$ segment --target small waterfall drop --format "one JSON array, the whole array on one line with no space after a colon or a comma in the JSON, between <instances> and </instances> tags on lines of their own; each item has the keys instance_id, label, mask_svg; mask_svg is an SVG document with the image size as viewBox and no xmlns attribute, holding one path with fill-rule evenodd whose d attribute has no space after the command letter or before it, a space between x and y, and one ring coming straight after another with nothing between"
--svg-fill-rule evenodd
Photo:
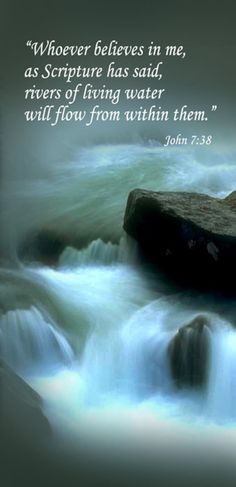
<instances>
[{"instance_id":1,"label":"small waterfall drop","mask_svg":"<svg viewBox=\"0 0 236 487\"><path fill-rule=\"evenodd\" d=\"M65 337L48 321L36 307L33 306L29 309L23 309L11 310L4 314L0 318L0 355L6 362L16 370L19 370L30 374L38 370L56 369L59 367L70 365L73 359L73 352Z\"/></svg>"},{"instance_id":2,"label":"small waterfall drop","mask_svg":"<svg viewBox=\"0 0 236 487\"><path fill-rule=\"evenodd\" d=\"M72 247L66 247L59 258L58 267L62 269L65 268L72 268L99 265L110 265L121 262L133 262L135 258L135 250L136 244L127 237L121 237L119 244L114 244L110 242L105 242L99 238L99 239L93 241L85 248L81 250L78 250Z\"/></svg>"},{"instance_id":3,"label":"small waterfall drop","mask_svg":"<svg viewBox=\"0 0 236 487\"><path fill-rule=\"evenodd\" d=\"M222 324L212 331L211 338L210 355L208 379L208 386L206 398L206 409L207 413L210 417L218 422L224 423L227 422L234 422L236 425L236 330L229 326Z\"/></svg>"}]
</instances>

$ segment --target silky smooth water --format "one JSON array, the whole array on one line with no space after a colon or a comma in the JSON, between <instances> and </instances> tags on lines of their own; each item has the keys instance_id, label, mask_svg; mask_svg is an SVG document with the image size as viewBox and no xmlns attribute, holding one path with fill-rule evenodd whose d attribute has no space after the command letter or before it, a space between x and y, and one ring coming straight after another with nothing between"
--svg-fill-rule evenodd
<instances>
[{"instance_id":1,"label":"silky smooth water","mask_svg":"<svg viewBox=\"0 0 236 487\"><path fill-rule=\"evenodd\" d=\"M16 268L7 269L6 265L1 271L2 311L0 318L1 355L39 391L45 402L45 410L56 430L69 437L94 436L106 441L111 437L121 440L129 436L162 442L164 437L177 444L194 437L217 438L236 441L236 332L232 326L233 302L215 302L213 297L192 295L188 292L176 292L160 277L145 273L138 261L135 243L126 237L122 229L123 216L128 193L136 187L158 190L173 190L196 191L222 198L235 189L236 171L233 154L171 149L152 144L96 146L80 150L74 161L54 169L54 176L51 180L23 181L21 185L10 182L5 195L5 218L15 222L15 255L18 244L30 231L44 227L77 237L81 242L82 250L68 247L61 254L57 267L51 268L32 262L24 265L18 261ZM201 391L177 390L171 376L168 355L168 344L178 329L200 313L205 314L210 323L210 357L207 384Z\"/></svg>"}]
</instances>

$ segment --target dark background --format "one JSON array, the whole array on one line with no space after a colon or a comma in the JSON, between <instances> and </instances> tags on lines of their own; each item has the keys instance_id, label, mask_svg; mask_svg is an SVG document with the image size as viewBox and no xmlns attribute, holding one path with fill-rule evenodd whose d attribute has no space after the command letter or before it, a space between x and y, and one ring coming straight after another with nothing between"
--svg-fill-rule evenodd
<instances>
[{"instance_id":1,"label":"dark background","mask_svg":"<svg viewBox=\"0 0 236 487\"><path fill-rule=\"evenodd\" d=\"M74 147L82 143L132 141L139 137L153 138L162 141L167 134L177 134L180 130L183 135L198 133L213 134L215 145L224 148L234 145L235 131L235 88L236 84L235 53L235 17L236 9L234 1L215 2L199 1L146 1L142 3L131 1L68 1L47 2L25 1L1 1L2 44L2 95L3 175L8 178L17 177L18 172L24 172L26 177L36 173L44 165L47 169L52 161L66 159L72 154ZM66 123L51 127L46 123L25 124L24 119L24 111L27 107L24 100L24 90L36 81L24 80L24 72L27 66L32 65L36 60L25 44L28 39L38 40L55 39L58 43L73 44L90 44L100 38L104 43L116 38L121 44L147 44L152 40L157 44L183 44L187 54L183 61L173 59L165 62L164 79L159 85L167 90L166 98L153 102L169 109L186 104L194 108L203 109L218 104L218 111L210 115L207 129L198 123L168 125L143 123L135 124L119 123L119 127L113 123L96 123L90 128L74 123ZM47 58L43 57L40 62L56 62L62 65L67 61L81 63L85 61L81 58L63 59ZM155 80L140 80L138 86L155 86ZM151 59L142 58L142 63L149 63ZM59 87L59 83L54 81L52 86ZM49 85L44 80L44 88ZM118 82L113 80L114 88ZM87 61L93 64L93 58ZM104 57L104 64L109 61ZM131 82L126 80L126 87Z\"/></svg>"}]
</instances>

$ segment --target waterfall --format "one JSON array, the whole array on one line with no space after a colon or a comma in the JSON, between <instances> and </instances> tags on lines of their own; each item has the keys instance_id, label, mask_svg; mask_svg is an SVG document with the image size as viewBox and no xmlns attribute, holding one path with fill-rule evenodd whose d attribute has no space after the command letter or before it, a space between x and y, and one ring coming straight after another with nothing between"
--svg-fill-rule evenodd
<instances>
[{"instance_id":1,"label":"waterfall","mask_svg":"<svg viewBox=\"0 0 236 487\"><path fill-rule=\"evenodd\" d=\"M6 310L0 317L0 355L15 369L37 377L42 370L61 375L62 371L69 367L68 374L77 375L79 384L83 384L83 407L110 402L129 402L136 405L150 400L159 407L164 400L168 411L170 401L174 401L180 415L184 403L189 416L194 417L198 414L222 423L235 420L236 384L234 378L236 367L236 333L228 322L221 319L217 314L204 312L209 324L209 354L207 380L204 390L196 396L193 408L192 391L186 389L180 395L172 376L168 349L171 341L179 329L192 320L201 312L201 300L197 309L192 308L193 298L189 301L182 293L169 295L153 286L152 278L138 270L135 257L136 249L132 242L128 245L123 238L119 244L106 243L101 240L93 241L86 249L78 250L67 247L62 254L57 268L40 267L22 268L3 275L8 283L5 299L11 303L10 295L18 290L19 295L17 299L19 308ZM189 339L194 336L190 329L188 335ZM22 288L28 291L25 297Z\"/></svg>"},{"instance_id":2,"label":"waterfall","mask_svg":"<svg viewBox=\"0 0 236 487\"><path fill-rule=\"evenodd\" d=\"M135 260L136 251L135 253L136 243L131 241L131 239L127 237L121 237L119 244L114 244L110 242L106 243L100 238L90 243L88 247L79 251L72 247L67 247L62 253L59 259L59 263L58 264L59 268L73 268L98 264L105 265L111 265L120 262L131 262Z\"/></svg>"},{"instance_id":3,"label":"waterfall","mask_svg":"<svg viewBox=\"0 0 236 487\"><path fill-rule=\"evenodd\" d=\"M57 369L59 364L70 365L73 359L73 353L71 348L65 337L57 330L55 326L51 323L42 315L38 309L33 306L28 309L23 309L11 310L7 312L0 317L0 356L16 370L26 373L31 373L42 369L47 370L51 368Z\"/></svg>"},{"instance_id":4,"label":"waterfall","mask_svg":"<svg viewBox=\"0 0 236 487\"><path fill-rule=\"evenodd\" d=\"M210 360L209 367L208 386L206 400L206 410L210 417L220 422L234 422L236 425L236 330L229 326L225 326L222 323L211 335Z\"/></svg>"}]
</instances>

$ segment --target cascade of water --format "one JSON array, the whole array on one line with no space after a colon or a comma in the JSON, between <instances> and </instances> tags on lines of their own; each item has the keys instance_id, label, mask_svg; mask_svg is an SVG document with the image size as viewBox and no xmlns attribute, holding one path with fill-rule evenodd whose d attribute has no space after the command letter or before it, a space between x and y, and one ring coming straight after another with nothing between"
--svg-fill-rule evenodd
<instances>
[{"instance_id":1,"label":"cascade of water","mask_svg":"<svg viewBox=\"0 0 236 487\"><path fill-rule=\"evenodd\" d=\"M236 330L221 323L221 325L211 333L210 360L209 364L208 387L206 397L206 412L212 419L221 422L236 422Z\"/></svg>"},{"instance_id":2,"label":"cascade of water","mask_svg":"<svg viewBox=\"0 0 236 487\"><path fill-rule=\"evenodd\" d=\"M73 353L71 348L65 337L46 319L36 307L33 306L28 309L23 309L11 310L1 316L0 321L0 356L15 369L25 372L30 373L41 370L46 370L60 366L66 366L72 363L73 357Z\"/></svg>"},{"instance_id":3,"label":"cascade of water","mask_svg":"<svg viewBox=\"0 0 236 487\"><path fill-rule=\"evenodd\" d=\"M164 280L155 274L155 287L150 274L145 274L137 264L135 245L123 237L116 245L122 235L122 223L128 192L135 187L157 190L171 190L198 191L217 196L224 196L234 188L235 166L233 157L223 161L220 155L212 157L212 162L205 158L202 152L183 151L142 144L130 145L98 146L80 151L79 162L69 164L64 168L56 168L54 177L50 182L41 180L26 183L22 181L21 190L12 182L3 197L6 209L3 219L16 222L16 240L22 241L30 231L45 229L63 235L66 242L91 243L81 251L68 246L61 255L58 266L54 268L35 266L1 270L0 356L16 369L30 376L35 368L38 376L32 384L38 387L43 397L51 400L53 415L60 408L59 422L71 420L72 426L80 423L80 406L90 419L93 412L103 410L105 416L111 404L119 411L132 408L135 422L142 408L144 424L151 409L152 419L164 418L165 425L177 417L184 423L203 416L207 420L227 422L235 421L236 399L236 332L221 320L215 327L212 303L205 307L195 298L195 306L188 304L188 292L170 296L171 288L163 289ZM186 388L179 390L174 382L170 366L169 345L179 328L193 320L197 314L206 312L212 325L209 332L210 352L207 387L199 393ZM67 340L67 335L73 344L74 354ZM192 340L193 331L189 329L188 338ZM13 202L7 210L7 198ZM32 200L32 211L27 212Z\"/></svg>"},{"instance_id":4,"label":"cascade of water","mask_svg":"<svg viewBox=\"0 0 236 487\"><path fill-rule=\"evenodd\" d=\"M120 262L134 262L136 254L135 250L136 248L136 243L129 238L125 236L120 239L119 244L114 244L110 242L105 243L100 238L91 242L85 249L77 250L72 247L67 247L62 253L59 259L58 267L62 269L70 268L71 269L82 266L105 265L111 265Z\"/></svg>"}]
</instances>

